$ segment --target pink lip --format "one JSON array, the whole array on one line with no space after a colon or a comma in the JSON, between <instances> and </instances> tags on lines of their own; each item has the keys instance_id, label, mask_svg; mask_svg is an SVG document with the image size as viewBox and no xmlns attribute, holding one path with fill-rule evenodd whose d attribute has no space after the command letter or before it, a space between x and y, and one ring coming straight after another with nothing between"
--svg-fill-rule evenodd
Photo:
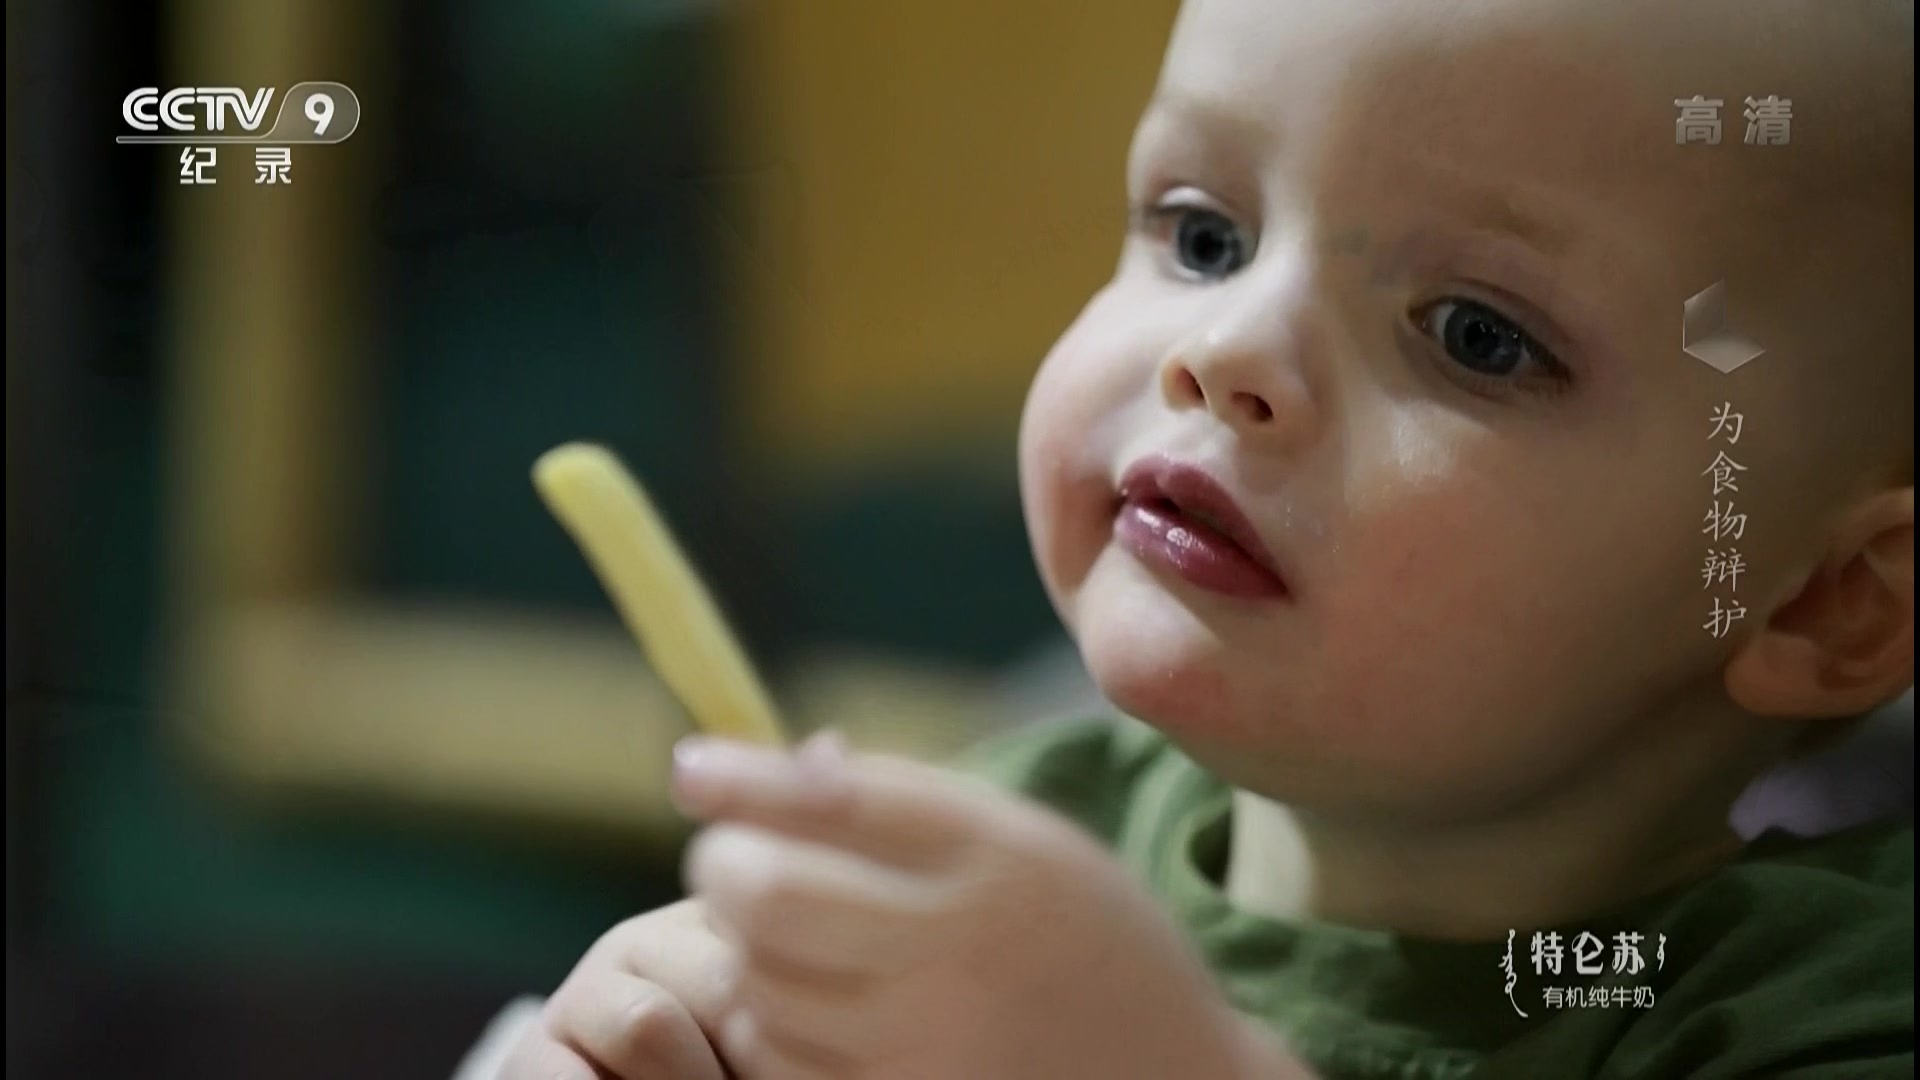
<instances>
[{"instance_id":1,"label":"pink lip","mask_svg":"<svg viewBox=\"0 0 1920 1080\"><path fill-rule=\"evenodd\" d=\"M1203 470L1159 455L1137 461L1123 475L1114 532L1123 547L1146 564L1169 571L1194 585L1224 595L1250 599L1269 599L1287 595L1289 590L1270 551L1261 543L1257 531L1226 490Z\"/></svg>"}]
</instances>

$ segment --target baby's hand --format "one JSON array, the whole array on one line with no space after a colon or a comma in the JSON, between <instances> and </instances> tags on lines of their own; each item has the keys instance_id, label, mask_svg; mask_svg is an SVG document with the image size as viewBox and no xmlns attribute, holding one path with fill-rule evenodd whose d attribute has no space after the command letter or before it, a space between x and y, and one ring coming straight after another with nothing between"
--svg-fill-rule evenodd
<instances>
[{"instance_id":1,"label":"baby's hand","mask_svg":"<svg viewBox=\"0 0 1920 1080\"><path fill-rule=\"evenodd\" d=\"M696 739L679 753L675 793L686 811L715 823L697 838L687 860L688 885L707 905L716 932L736 944L740 964L719 1039L742 1080L857 1080L865 1078L1052 1080L1059 1078L1290 1077L1273 1043L1231 1010L1172 923L1122 867L1071 824L1034 804L962 776L901 759L850 754L818 739L794 754Z\"/></svg>"},{"instance_id":2,"label":"baby's hand","mask_svg":"<svg viewBox=\"0 0 1920 1080\"><path fill-rule=\"evenodd\" d=\"M728 1075L706 1032L716 1029L724 1006L732 949L709 930L699 902L689 900L625 921L601 937L546 1004L540 1020L516 1043L498 1077L504 1080L721 1080Z\"/></svg>"}]
</instances>

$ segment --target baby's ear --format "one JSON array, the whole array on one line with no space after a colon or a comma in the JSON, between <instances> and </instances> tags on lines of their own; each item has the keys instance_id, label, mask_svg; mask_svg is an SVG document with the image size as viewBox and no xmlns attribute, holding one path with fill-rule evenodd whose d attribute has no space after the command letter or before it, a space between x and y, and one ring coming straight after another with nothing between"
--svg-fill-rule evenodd
<instances>
[{"instance_id":1,"label":"baby's ear","mask_svg":"<svg viewBox=\"0 0 1920 1080\"><path fill-rule=\"evenodd\" d=\"M1807 719L1843 718L1861 715L1904 692L1914 680L1914 487L1877 492L1854 507L1836 530L1829 553L1801 588L1730 660L1723 675L1729 696L1745 710L1760 715Z\"/></svg>"}]
</instances>

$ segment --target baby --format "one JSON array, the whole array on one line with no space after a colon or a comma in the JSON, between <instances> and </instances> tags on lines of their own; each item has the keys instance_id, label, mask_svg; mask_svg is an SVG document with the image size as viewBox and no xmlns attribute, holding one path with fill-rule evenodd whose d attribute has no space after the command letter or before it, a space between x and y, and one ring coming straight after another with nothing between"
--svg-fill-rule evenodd
<instances>
[{"instance_id":1,"label":"baby","mask_svg":"<svg viewBox=\"0 0 1920 1080\"><path fill-rule=\"evenodd\" d=\"M687 856L691 900L619 925L593 947L516 1048L503 1075L643 1080L1608 1077L1913 1075L1913 836L1909 818L1810 840L1738 837L1728 810L1756 778L1913 685L1912 5L1891 0L1364 0L1193 0L1183 10L1128 164L1131 220L1115 274L1046 358L1028 398L1019 450L1024 507L1042 580L1100 688L1125 717L1039 727L983 746L960 771L854 752L825 737L791 754L694 739L677 754L676 797L706 828Z\"/></svg>"}]
</instances>

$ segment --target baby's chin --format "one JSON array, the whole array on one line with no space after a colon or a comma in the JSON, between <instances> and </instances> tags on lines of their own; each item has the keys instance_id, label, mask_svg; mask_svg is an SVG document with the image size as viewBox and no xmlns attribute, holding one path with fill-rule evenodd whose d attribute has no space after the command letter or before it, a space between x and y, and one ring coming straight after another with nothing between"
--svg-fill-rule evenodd
<instances>
[{"instance_id":1,"label":"baby's chin","mask_svg":"<svg viewBox=\"0 0 1920 1080\"><path fill-rule=\"evenodd\" d=\"M1103 695L1124 713L1159 728L1182 744L1240 746L1272 740L1261 709L1256 665L1271 680L1275 656L1258 665L1250 643L1229 640L1135 566L1114 564L1126 557L1110 550L1092 570L1073 602L1072 626L1082 660Z\"/></svg>"},{"instance_id":2,"label":"baby's chin","mask_svg":"<svg viewBox=\"0 0 1920 1080\"><path fill-rule=\"evenodd\" d=\"M1287 677L1288 658L1277 656L1256 663L1246 642L1231 646L1187 612L1160 610L1135 598L1103 597L1080 606L1076 637L1085 666L1104 696L1122 713L1156 728L1191 759L1227 783L1293 805L1314 807L1329 813L1404 814L1419 821L1457 801L1472 798L1483 780L1475 766L1450 752L1422 753L1420 738L1382 739L1315 708L1314 690Z\"/></svg>"},{"instance_id":3,"label":"baby's chin","mask_svg":"<svg viewBox=\"0 0 1920 1080\"><path fill-rule=\"evenodd\" d=\"M1330 707L1318 678L1326 671L1324 660L1308 654L1314 635L1298 633L1299 609L1271 611L1177 594L1123 554L1110 549L1101 556L1071 602L1071 625L1085 666L1105 697L1124 713L1158 729L1193 760L1230 784L1299 805L1375 809L1450 786L1445 756L1411 752L1420 739L1381 737L1383 733L1354 722L1347 707Z\"/></svg>"},{"instance_id":4,"label":"baby's chin","mask_svg":"<svg viewBox=\"0 0 1920 1080\"><path fill-rule=\"evenodd\" d=\"M1085 666L1102 693L1118 710L1161 731L1189 757L1227 783L1287 803L1333 813L1425 822L1497 812L1535 794L1565 766L1565 736L1531 725L1518 730L1502 716L1525 715L1491 701L1483 707L1441 694L1432 674L1369 667L1365 676L1313 649L1325 636L1294 632L1298 609L1265 618L1179 596L1112 551L1102 556L1069 604L1071 626Z\"/></svg>"}]
</instances>

